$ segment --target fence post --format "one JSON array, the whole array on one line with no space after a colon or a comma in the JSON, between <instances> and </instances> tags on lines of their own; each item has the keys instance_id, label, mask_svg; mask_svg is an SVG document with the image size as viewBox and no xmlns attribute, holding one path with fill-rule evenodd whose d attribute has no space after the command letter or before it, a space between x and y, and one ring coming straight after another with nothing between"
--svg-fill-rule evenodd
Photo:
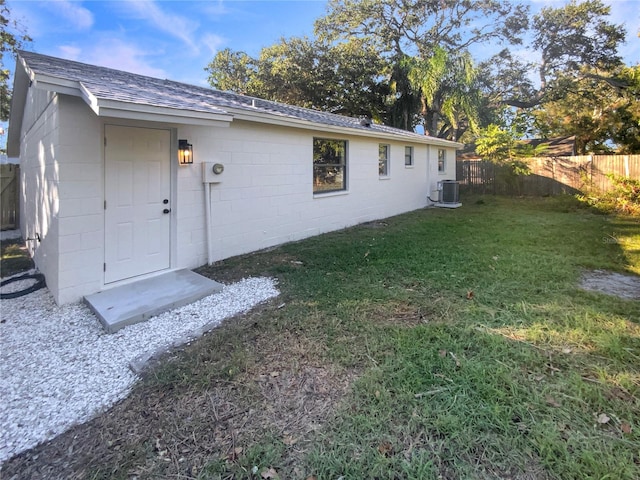
<instances>
[{"instance_id":1,"label":"fence post","mask_svg":"<svg viewBox=\"0 0 640 480\"><path fill-rule=\"evenodd\" d=\"M629 155L624 155L624 161L625 177L627 178L631 177L630 176Z\"/></svg>"}]
</instances>

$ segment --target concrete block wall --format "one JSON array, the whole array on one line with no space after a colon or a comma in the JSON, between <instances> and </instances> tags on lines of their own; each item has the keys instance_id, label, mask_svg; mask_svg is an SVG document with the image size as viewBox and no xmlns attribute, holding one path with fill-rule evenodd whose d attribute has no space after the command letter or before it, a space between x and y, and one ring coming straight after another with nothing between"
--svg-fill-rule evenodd
<instances>
[{"instance_id":1,"label":"concrete block wall","mask_svg":"<svg viewBox=\"0 0 640 480\"><path fill-rule=\"evenodd\" d=\"M102 283L103 246L104 238L101 130L97 119L80 98L54 94L30 88L27 99L21 146L22 208L22 233L25 239L40 237L42 241L28 240L27 244L37 267L46 277L47 284L56 301L61 304L80 299L82 295L100 290Z\"/></svg>"},{"instance_id":2,"label":"concrete block wall","mask_svg":"<svg viewBox=\"0 0 640 480\"><path fill-rule=\"evenodd\" d=\"M437 188L437 182L443 180L456 180L456 150L452 148L447 148L435 146L428 146L429 182L429 188L430 196ZM446 152L445 167L445 172L438 172L438 151L444 148Z\"/></svg>"},{"instance_id":3,"label":"concrete block wall","mask_svg":"<svg viewBox=\"0 0 640 480\"><path fill-rule=\"evenodd\" d=\"M60 207L59 212L59 281L56 301L64 303L77 300L86 294L99 291L103 284L104 240L104 223L103 136L101 122L80 98L61 95L59 116L60 120L58 155L59 185L58 190Z\"/></svg>"},{"instance_id":4,"label":"concrete block wall","mask_svg":"<svg viewBox=\"0 0 640 480\"><path fill-rule=\"evenodd\" d=\"M446 149L445 170L444 172L438 172L438 151L444 147L431 146L430 149L431 168L433 169L434 179L435 181L446 180L456 180L456 151L453 149Z\"/></svg>"},{"instance_id":5,"label":"concrete block wall","mask_svg":"<svg viewBox=\"0 0 640 480\"><path fill-rule=\"evenodd\" d=\"M21 143L22 181L22 231L26 239L40 235L42 242L29 242L38 268L46 275L48 284L58 303L67 303L104 288L104 163L103 136L105 123L172 129L172 225L171 268L195 268L208 262L205 210L205 190L210 192L212 261L218 260L412 210L427 205L427 196L440 178L455 178L455 152L450 150L446 175L437 175L437 147L422 144L252 123L236 120L228 127L187 126L98 118L81 99L30 89ZM347 191L322 194L313 194L313 137L347 140ZM176 159L177 141L184 137L194 145L195 165L178 166ZM219 183L203 184L201 162L221 163L226 166ZM391 145L389 174L386 179L378 176L378 147L380 143ZM414 166L404 166L404 146L414 147Z\"/></svg>"},{"instance_id":6,"label":"concrete block wall","mask_svg":"<svg viewBox=\"0 0 640 480\"><path fill-rule=\"evenodd\" d=\"M20 134L21 142L20 160L21 192L21 233L38 269L46 276L48 284L53 291L57 291L59 267L58 258L59 253L58 228L59 199L58 188L59 171L55 155L59 145L59 96L31 87L27 93L25 114Z\"/></svg>"},{"instance_id":7,"label":"concrete block wall","mask_svg":"<svg viewBox=\"0 0 640 480\"><path fill-rule=\"evenodd\" d=\"M178 138L186 138L193 144L195 165L178 167L177 256L179 266L194 267L207 263L206 244L204 190L209 187L211 194L211 238L214 261L405 212L425 206L431 185L437 181L437 148L423 144L371 138L249 123L236 120L227 128L178 127ZM348 141L347 191L313 195L313 137L340 139ZM226 167L220 182L205 186L202 182L201 162L223 163ZM389 177L382 179L378 173L378 143L390 144ZM414 146L414 165L409 167L404 165L404 146ZM455 175L454 160L448 163ZM435 148L435 161L431 160ZM451 148L450 158L455 158Z\"/></svg>"}]
</instances>

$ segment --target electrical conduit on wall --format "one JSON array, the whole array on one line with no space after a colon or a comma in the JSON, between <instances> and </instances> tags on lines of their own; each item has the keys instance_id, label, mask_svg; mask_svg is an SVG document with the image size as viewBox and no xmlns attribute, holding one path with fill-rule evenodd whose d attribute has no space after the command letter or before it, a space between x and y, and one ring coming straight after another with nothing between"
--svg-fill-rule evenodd
<instances>
[{"instance_id":1,"label":"electrical conduit on wall","mask_svg":"<svg viewBox=\"0 0 640 480\"><path fill-rule=\"evenodd\" d=\"M207 264L210 265L212 264L212 244L211 221L211 184L205 181L203 184L204 188L205 210L205 224L206 234L207 256Z\"/></svg>"}]
</instances>

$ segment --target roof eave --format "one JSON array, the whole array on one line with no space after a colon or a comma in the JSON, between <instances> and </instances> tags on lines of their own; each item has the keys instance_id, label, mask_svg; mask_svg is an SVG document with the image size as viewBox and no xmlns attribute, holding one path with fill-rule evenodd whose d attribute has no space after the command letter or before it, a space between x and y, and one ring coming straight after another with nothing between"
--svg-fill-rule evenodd
<instances>
[{"instance_id":1,"label":"roof eave","mask_svg":"<svg viewBox=\"0 0 640 480\"><path fill-rule=\"evenodd\" d=\"M97 116L170 123L206 126L227 127L233 120L233 116L225 112L214 113L175 108L157 106L99 98L92 94L84 85L80 84L81 96Z\"/></svg>"},{"instance_id":2,"label":"roof eave","mask_svg":"<svg viewBox=\"0 0 640 480\"><path fill-rule=\"evenodd\" d=\"M7 154L11 157L20 157L21 133L27 94L29 88L30 78L29 72L27 67L23 60L18 56L16 64L12 94L10 112L9 125L7 137Z\"/></svg>"},{"instance_id":3,"label":"roof eave","mask_svg":"<svg viewBox=\"0 0 640 480\"><path fill-rule=\"evenodd\" d=\"M299 128L317 131L321 129L323 132L334 133L345 135L352 135L389 140L398 141L403 140L409 143L416 143L460 149L464 147L464 144L434 137L420 135L416 134L414 135L409 132L405 135L381 131L374 128L360 128L332 125L320 122L316 122L281 115L258 111L252 112L244 109L232 108L225 108L229 113L233 114L234 119L283 126Z\"/></svg>"},{"instance_id":4,"label":"roof eave","mask_svg":"<svg viewBox=\"0 0 640 480\"><path fill-rule=\"evenodd\" d=\"M174 108L156 106L97 98L86 86L80 82L65 79L41 74L34 74L24 63L26 72L32 84L36 88L82 98L97 116L182 124L224 127L228 126L234 117L225 112L213 113Z\"/></svg>"},{"instance_id":5,"label":"roof eave","mask_svg":"<svg viewBox=\"0 0 640 480\"><path fill-rule=\"evenodd\" d=\"M175 109L166 109L161 107L135 108L131 108L132 104L123 102L109 107L103 106L99 106L97 114L102 117L121 118L126 119L187 125L207 126L216 127L228 127L233 120L232 115L218 115L206 114L194 111Z\"/></svg>"}]
</instances>

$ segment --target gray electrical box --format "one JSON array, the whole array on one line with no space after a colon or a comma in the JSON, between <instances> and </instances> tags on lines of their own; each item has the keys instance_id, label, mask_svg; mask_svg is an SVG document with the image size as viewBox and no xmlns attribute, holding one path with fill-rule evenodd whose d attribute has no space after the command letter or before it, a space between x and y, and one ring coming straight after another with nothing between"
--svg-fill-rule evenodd
<instances>
[{"instance_id":1,"label":"gray electrical box","mask_svg":"<svg viewBox=\"0 0 640 480\"><path fill-rule=\"evenodd\" d=\"M221 183L224 177L224 165L220 163L208 162L202 163L203 179L203 183Z\"/></svg>"}]
</instances>

